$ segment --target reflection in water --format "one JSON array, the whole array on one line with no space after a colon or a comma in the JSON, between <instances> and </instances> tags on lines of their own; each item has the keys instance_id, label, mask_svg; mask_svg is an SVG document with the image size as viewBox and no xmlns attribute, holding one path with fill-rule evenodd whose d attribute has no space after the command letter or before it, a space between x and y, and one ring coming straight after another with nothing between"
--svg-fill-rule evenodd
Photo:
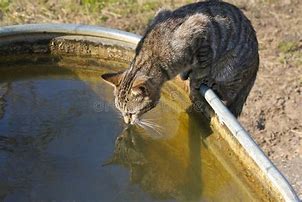
<instances>
[{"instance_id":1,"label":"reflection in water","mask_svg":"<svg viewBox=\"0 0 302 202\"><path fill-rule=\"evenodd\" d=\"M172 148L163 148L169 145L165 145L161 140L156 140L149 136L143 136L141 129L134 126L127 129L116 139L114 154L112 158L106 165L121 164L130 170L130 180L133 184L137 184L146 192L150 193L153 198L162 199L177 199L181 201L190 201L199 199L201 194L201 184L199 172L200 170L200 160L199 155L193 157L193 161L187 162L183 162L183 159L178 159ZM194 144L192 139L192 142L194 145L191 152L195 153L197 148L199 153L198 145Z\"/></svg>"}]
</instances>

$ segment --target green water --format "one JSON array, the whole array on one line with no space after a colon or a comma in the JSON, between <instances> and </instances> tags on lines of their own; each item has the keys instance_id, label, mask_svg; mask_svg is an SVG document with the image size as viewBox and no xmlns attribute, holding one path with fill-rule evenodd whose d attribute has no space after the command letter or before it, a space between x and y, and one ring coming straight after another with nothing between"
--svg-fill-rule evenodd
<instances>
[{"instance_id":1,"label":"green water","mask_svg":"<svg viewBox=\"0 0 302 202\"><path fill-rule=\"evenodd\" d=\"M156 129L146 129L135 126L127 127L113 104L112 88L99 79L100 73L52 75L46 76L26 76L22 73L15 77L11 74L10 78L0 84L0 201L12 202L23 201L89 202L98 201L251 201L250 195L237 180L222 165L208 148L207 137L213 133L209 127L207 121L190 107L190 100L174 85L166 85L159 106L143 117L156 124Z\"/></svg>"}]
</instances>

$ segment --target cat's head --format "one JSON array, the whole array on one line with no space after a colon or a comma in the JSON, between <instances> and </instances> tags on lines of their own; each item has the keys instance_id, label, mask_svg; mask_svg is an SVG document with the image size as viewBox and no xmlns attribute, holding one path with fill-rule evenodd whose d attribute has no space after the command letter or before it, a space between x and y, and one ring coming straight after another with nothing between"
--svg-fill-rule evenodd
<instances>
[{"instance_id":1,"label":"cat's head","mask_svg":"<svg viewBox=\"0 0 302 202\"><path fill-rule=\"evenodd\" d=\"M142 75L137 74L135 75L130 75L127 70L123 72L113 73L106 73L101 76L105 81L114 86L115 104L116 108L121 112L124 118L125 123L129 124L135 124L138 120L140 116L155 107L159 100L160 96L160 88L154 85L152 78Z\"/></svg>"}]
</instances>

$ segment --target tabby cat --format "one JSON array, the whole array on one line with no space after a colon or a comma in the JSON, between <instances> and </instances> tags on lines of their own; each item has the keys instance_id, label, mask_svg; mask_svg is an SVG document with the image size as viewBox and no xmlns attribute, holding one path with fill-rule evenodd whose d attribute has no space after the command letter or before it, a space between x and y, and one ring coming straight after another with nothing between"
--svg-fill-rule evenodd
<instances>
[{"instance_id":1,"label":"tabby cat","mask_svg":"<svg viewBox=\"0 0 302 202\"><path fill-rule=\"evenodd\" d=\"M115 105L121 112L126 123L135 124L141 115L155 107L159 100L160 96L160 90L164 83L180 74L182 79L189 79L191 92L197 92L202 83L207 85L214 90L230 110L236 117L240 115L244 103L255 81L259 65L258 44L255 32L250 22L244 14L235 6L225 2L217 1L207 1L188 4L173 11L167 10L160 10L147 28L144 35L137 46L135 56L128 69L122 72L114 73L110 73L102 75L103 79L115 86Z\"/></svg>"}]
</instances>

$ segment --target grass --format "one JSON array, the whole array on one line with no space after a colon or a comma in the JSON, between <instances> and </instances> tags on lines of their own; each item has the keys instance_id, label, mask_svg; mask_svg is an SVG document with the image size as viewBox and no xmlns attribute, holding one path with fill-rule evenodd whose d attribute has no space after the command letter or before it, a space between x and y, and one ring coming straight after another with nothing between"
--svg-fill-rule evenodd
<instances>
[{"instance_id":1,"label":"grass","mask_svg":"<svg viewBox=\"0 0 302 202\"><path fill-rule=\"evenodd\" d=\"M302 44L299 43L299 41L292 41L294 40L289 41L285 40L286 41L282 41L278 44L277 48L279 52L279 59L280 63L284 64L288 64L289 63L295 65L293 66L301 67L302 63Z\"/></svg>"},{"instance_id":2,"label":"grass","mask_svg":"<svg viewBox=\"0 0 302 202\"><path fill-rule=\"evenodd\" d=\"M10 4L10 0L0 0L0 12L3 13L7 12Z\"/></svg>"},{"instance_id":3,"label":"grass","mask_svg":"<svg viewBox=\"0 0 302 202\"><path fill-rule=\"evenodd\" d=\"M90 11L95 12L99 11L103 8L105 7L105 3L106 3L105 1L91 0L82 0L81 2L80 0L80 5L82 4L84 6Z\"/></svg>"},{"instance_id":4,"label":"grass","mask_svg":"<svg viewBox=\"0 0 302 202\"><path fill-rule=\"evenodd\" d=\"M278 50L283 53L287 53L294 52L298 50L300 46L298 42L299 41L283 41L281 42L280 42L278 46Z\"/></svg>"},{"instance_id":5,"label":"grass","mask_svg":"<svg viewBox=\"0 0 302 202\"><path fill-rule=\"evenodd\" d=\"M5 9L3 10L7 9L10 3L10 0L0 0L0 9Z\"/></svg>"},{"instance_id":6,"label":"grass","mask_svg":"<svg viewBox=\"0 0 302 202\"><path fill-rule=\"evenodd\" d=\"M165 0L161 1L157 0L126 0L122 1L116 0L41 0L30 1L18 0L0 0L0 7L1 11L0 16L0 26L15 24L36 23L75 23L108 26L133 32L142 33L142 31L148 22L154 15L157 10L162 7L174 8L193 1L194 0Z\"/></svg>"}]
</instances>

